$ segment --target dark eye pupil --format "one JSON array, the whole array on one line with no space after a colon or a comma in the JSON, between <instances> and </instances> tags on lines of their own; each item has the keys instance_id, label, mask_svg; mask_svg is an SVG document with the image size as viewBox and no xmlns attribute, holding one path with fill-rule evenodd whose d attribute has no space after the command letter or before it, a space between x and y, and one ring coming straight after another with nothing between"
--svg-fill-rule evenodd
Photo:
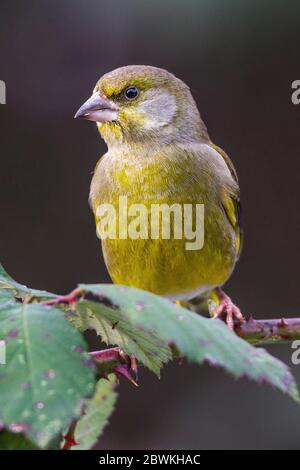
<instances>
[{"instance_id":1,"label":"dark eye pupil","mask_svg":"<svg viewBox=\"0 0 300 470\"><path fill-rule=\"evenodd\" d=\"M138 89L135 87L130 87L125 90L125 96L128 100L132 100L136 98L138 94Z\"/></svg>"}]
</instances>

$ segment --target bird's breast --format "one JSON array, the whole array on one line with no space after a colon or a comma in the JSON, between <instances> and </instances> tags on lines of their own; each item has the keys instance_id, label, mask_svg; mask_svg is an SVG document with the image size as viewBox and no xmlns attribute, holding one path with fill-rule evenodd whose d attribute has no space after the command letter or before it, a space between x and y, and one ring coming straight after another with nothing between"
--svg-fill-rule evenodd
<instances>
[{"instance_id":1,"label":"bird's breast","mask_svg":"<svg viewBox=\"0 0 300 470\"><path fill-rule=\"evenodd\" d=\"M170 199L174 202L188 202L199 198L201 194L205 195L211 192L210 175L208 169L204 163L192 153L175 151L169 152L157 152L152 155L109 153L104 156L97 167L91 186L91 195L92 205L112 199L121 194L134 199L138 202L163 200L165 202Z\"/></svg>"},{"instance_id":2,"label":"bird's breast","mask_svg":"<svg viewBox=\"0 0 300 470\"><path fill-rule=\"evenodd\" d=\"M173 152L172 156L165 153L142 159L139 155L116 155L106 154L98 165L91 186L90 200L95 214L97 227L99 223L99 209L104 203L114 207L118 225L120 221L120 212L128 212L133 205L139 204L146 208L147 213L151 215L153 206L158 205L165 205L169 208L175 204L183 208L185 204L192 206L192 226L195 222L196 214L196 205L204 205L203 231L204 243L199 250L186 250L187 239L184 235L181 240L174 237L175 229L171 226L169 239L163 238L161 226L158 238L153 239L149 222L148 236L132 237L120 237L120 226L115 238L102 239L104 257L112 279L117 283L137 287L174 298L186 298L192 292L198 292L223 283L230 273L234 263L234 235L225 217L219 200L218 183L217 177L204 160L189 152ZM126 204L120 211L120 198L126 198ZM127 217L126 224L131 221Z\"/></svg>"}]
</instances>

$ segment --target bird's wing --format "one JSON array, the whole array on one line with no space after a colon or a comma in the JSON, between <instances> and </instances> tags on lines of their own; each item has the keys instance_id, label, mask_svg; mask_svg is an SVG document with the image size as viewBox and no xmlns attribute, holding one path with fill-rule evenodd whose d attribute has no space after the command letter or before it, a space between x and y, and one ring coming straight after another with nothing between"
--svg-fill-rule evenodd
<instances>
[{"instance_id":1,"label":"bird's wing","mask_svg":"<svg viewBox=\"0 0 300 470\"><path fill-rule=\"evenodd\" d=\"M238 185L238 179L236 171L232 162L230 158L224 150L214 144L211 144L211 147L215 150L221 155L227 166L230 172L232 177L237 184L236 186L237 190L233 193L230 193L227 191L224 192L222 203L225 213L229 221L233 227L236 233L237 239L237 258L239 258L241 251L243 243L243 232L241 224L241 210L240 193Z\"/></svg>"}]
</instances>

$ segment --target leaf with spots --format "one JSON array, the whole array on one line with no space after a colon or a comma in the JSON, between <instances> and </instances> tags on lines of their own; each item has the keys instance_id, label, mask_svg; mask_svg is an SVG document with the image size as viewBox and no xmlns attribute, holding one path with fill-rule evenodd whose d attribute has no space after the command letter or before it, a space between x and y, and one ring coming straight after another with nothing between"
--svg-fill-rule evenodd
<instances>
[{"instance_id":1,"label":"leaf with spots","mask_svg":"<svg viewBox=\"0 0 300 470\"><path fill-rule=\"evenodd\" d=\"M12 292L15 297L22 299L34 298L39 299L46 299L58 297L56 295L43 290L33 289L27 287L19 283L12 278L5 270L0 263L0 289L6 289Z\"/></svg>"},{"instance_id":2,"label":"leaf with spots","mask_svg":"<svg viewBox=\"0 0 300 470\"><path fill-rule=\"evenodd\" d=\"M16 303L16 300L11 292L5 289L1 288L0 289L0 308L3 308L4 306L11 305Z\"/></svg>"},{"instance_id":3,"label":"leaf with spots","mask_svg":"<svg viewBox=\"0 0 300 470\"><path fill-rule=\"evenodd\" d=\"M141 355L137 358L148 367L148 355L151 349L142 347L148 334L171 346L178 353L189 360L200 364L205 361L214 366L219 366L232 374L235 378L247 377L257 382L270 384L299 401L297 386L289 368L283 363L263 349L255 348L229 330L223 322L205 318L179 306L159 296L138 289L109 285L80 285L86 293L86 297L92 296L93 300L85 300L78 302L77 307L81 317L90 315L90 325L94 322L94 318L105 323L104 337L107 342L110 338L111 325L117 325L113 331L117 330L120 324L122 333L120 337L114 336L114 341L128 353L132 353L131 345L134 337L136 349L142 348L145 358ZM110 332L105 336L105 329Z\"/></svg>"},{"instance_id":4,"label":"leaf with spots","mask_svg":"<svg viewBox=\"0 0 300 470\"><path fill-rule=\"evenodd\" d=\"M76 426L75 439L79 445L72 447L73 450L88 450L95 444L102 433L104 428L107 424L108 420L114 409L117 397L117 394L114 389L116 382L114 374L109 374L109 380L101 379L98 382L95 394L92 399L89 400L83 416L78 422Z\"/></svg>"},{"instance_id":5,"label":"leaf with spots","mask_svg":"<svg viewBox=\"0 0 300 470\"><path fill-rule=\"evenodd\" d=\"M53 437L66 427L73 418L80 416L82 400L93 393L95 382L95 371L86 351L86 344L79 332L70 325L59 310L37 304L22 304L18 302L0 307L0 340L5 340L6 350L6 364L0 367L0 420L6 428L12 432L25 434L28 438L41 447L47 446Z\"/></svg>"}]
</instances>

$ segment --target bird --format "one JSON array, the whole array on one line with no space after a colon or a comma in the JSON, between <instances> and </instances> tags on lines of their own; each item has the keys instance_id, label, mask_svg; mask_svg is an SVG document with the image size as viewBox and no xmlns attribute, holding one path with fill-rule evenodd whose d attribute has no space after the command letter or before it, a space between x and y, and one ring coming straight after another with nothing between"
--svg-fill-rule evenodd
<instances>
[{"instance_id":1,"label":"bird","mask_svg":"<svg viewBox=\"0 0 300 470\"><path fill-rule=\"evenodd\" d=\"M167 298L182 305L197 304L197 299L214 299L212 317L223 319L231 329L245 320L240 310L222 288L232 273L241 253L243 235L241 224L240 190L236 171L230 158L223 150L212 142L189 88L183 81L165 69L147 65L127 65L104 74L97 82L91 96L79 109L74 117L95 122L99 131L107 146L107 151L97 163L91 183L89 201L94 214L97 228L101 223L102 207L115 207L115 216L121 217L120 198L126 198L128 206L142 205L147 208L148 214L153 206L182 207L187 205L204 207L203 244L200 249L186 249L186 237L178 238L174 237L175 227L170 232L170 239L164 238L160 231L157 237L146 236L140 226L140 236L124 237L120 232L115 236L103 236L101 241L104 260L112 281L116 284L142 289ZM193 212L191 224L195 223L195 216ZM113 214L107 218L113 224ZM120 225L120 217L116 223Z\"/></svg>"}]
</instances>

